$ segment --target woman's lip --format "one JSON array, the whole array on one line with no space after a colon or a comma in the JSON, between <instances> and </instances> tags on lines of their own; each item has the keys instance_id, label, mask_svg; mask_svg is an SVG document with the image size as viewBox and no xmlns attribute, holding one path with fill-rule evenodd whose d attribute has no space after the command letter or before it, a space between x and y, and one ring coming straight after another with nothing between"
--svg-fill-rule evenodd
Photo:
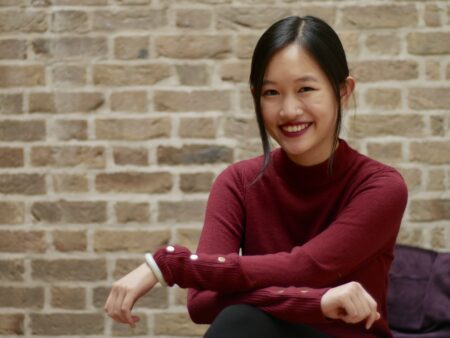
<instances>
[{"instance_id":1,"label":"woman's lip","mask_svg":"<svg viewBox=\"0 0 450 338\"><path fill-rule=\"evenodd\" d=\"M299 123L298 123L294 124L285 124L282 126L280 126L280 129L284 136L285 135L287 137L297 137L303 135L309 128L312 124L313 123L307 123L308 125L307 127L299 131L295 132L289 132L284 130L283 127L283 126L294 125L299 125ZM306 124L304 123L300 123L301 124Z\"/></svg>"},{"instance_id":2,"label":"woman's lip","mask_svg":"<svg viewBox=\"0 0 450 338\"><path fill-rule=\"evenodd\" d=\"M280 128L282 128L286 126L294 126L306 124L312 124L312 122L290 122L280 125Z\"/></svg>"}]
</instances>

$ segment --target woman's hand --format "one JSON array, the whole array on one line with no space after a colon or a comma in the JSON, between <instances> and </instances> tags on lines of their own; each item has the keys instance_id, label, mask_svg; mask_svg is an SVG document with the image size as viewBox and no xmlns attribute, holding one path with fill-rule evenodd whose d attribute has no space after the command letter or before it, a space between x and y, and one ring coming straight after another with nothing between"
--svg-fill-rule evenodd
<instances>
[{"instance_id":1,"label":"woman's hand","mask_svg":"<svg viewBox=\"0 0 450 338\"><path fill-rule=\"evenodd\" d=\"M157 282L157 280L152 271L145 262L138 267L114 283L105 305L104 309L109 316L115 320L122 323L129 324L132 328L136 322L140 320L140 318L131 314L131 311L137 299L152 289Z\"/></svg>"},{"instance_id":2,"label":"woman's hand","mask_svg":"<svg viewBox=\"0 0 450 338\"><path fill-rule=\"evenodd\" d=\"M343 285L330 289L322 296L321 303L322 312L326 318L339 319L349 323L356 323L366 319L366 329L370 328L374 322L380 318L380 315L377 311L377 304L370 294L357 282L350 282Z\"/></svg>"}]
</instances>

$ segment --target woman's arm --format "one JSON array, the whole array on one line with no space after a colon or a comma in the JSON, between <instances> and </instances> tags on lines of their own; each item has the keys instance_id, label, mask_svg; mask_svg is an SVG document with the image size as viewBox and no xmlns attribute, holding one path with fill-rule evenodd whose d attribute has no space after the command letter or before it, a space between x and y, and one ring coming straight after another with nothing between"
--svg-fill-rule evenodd
<instances>
[{"instance_id":1,"label":"woman's arm","mask_svg":"<svg viewBox=\"0 0 450 338\"><path fill-rule=\"evenodd\" d=\"M238 304L246 304L254 306L279 318L293 322L309 324L327 322L321 310L321 299L323 295L330 288L319 289L288 287L290 288L271 287L260 289L242 293L232 294L223 294L213 291L201 291L193 289L189 289L188 294L188 311L191 318L195 323L202 324L210 324L220 312L228 306Z\"/></svg>"},{"instance_id":2,"label":"woman's arm","mask_svg":"<svg viewBox=\"0 0 450 338\"><path fill-rule=\"evenodd\" d=\"M208 206L207 216L215 218L205 219L205 227L196 256L191 256L191 252L186 247L174 246L173 252L162 248L154 254L154 258L162 272L164 278L168 285L177 284L182 287L216 291L223 293L238 293L273 286L285 287L292 286L307 286L318 288L330 285L356 270L369 260L381 253L385 248L394 245L407 200L407 189L402 177L393 171L385 171L374 175L360 186L353 199L340 213L327 229L302 246L296 246L289 252L281 252L273 254L249 256L239 256L237 252L240 243L239 222L243 223L240 207L239 191L235 184L230 183L230 177L225 177L225 182L218 182L226 189L221 189L220 197L215 195L213 190ZM220 206L215 206L216 199L222 200L220 204L225 210L217 210ZM212 226L221 231L213 231L207 230ZM229 207L229 202L235 203Z\"/></svg>"},{"instance_id":3,"label":"woman's arm","mask_svg":"<svg viewBox=\"0 0 450 338\"><path fill-rule=\"evenodd\" d=\"M325 322L331 319L339 319L349 323L356 323L366 319L366 328L370 328L374 321L379 319L376 302L372 298L359 283L351 282L334 288L326 289L318 289L290 287L286 288L271 287L242 294L228 295L216 295L215 307L211 314L211 320L225 307L234 304L249 304L257 307L281 319L289 321L310 324ZM116 321L134 326L135 322L139 321L139 317L132 315L131 311L137 299L148 291L156 284L156 280L151 270L143 264L130 273L114 283L105 305L105 311Z\"/></svg>"}]
</instances>

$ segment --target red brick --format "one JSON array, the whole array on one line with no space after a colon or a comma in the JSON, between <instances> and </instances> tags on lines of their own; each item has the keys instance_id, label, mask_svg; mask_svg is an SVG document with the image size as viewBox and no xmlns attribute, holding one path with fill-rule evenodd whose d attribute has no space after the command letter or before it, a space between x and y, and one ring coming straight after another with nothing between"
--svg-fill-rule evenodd
<instances>
[{"instance_id":1,"label":"red brick","mask_svg":"<svg viewBox=\"0 0 450 338\"><path fill-rule=\"evenodd\" d=\"M165 35L156 37L155 46L158 56L180 59L199 59L203 58L222 59L228 57L232 52L230 36L216 35L177 35L173 36L169 35Z\"/></svg>"},{"instance_id":2,"label":"red brick","mask_svg":"<svg viewBox=\"0 0 450 338\"><path fill-rule=\"evenodd\" d=\"M48 28L47 19L47 14L43 11L26 11L22 9L18 10L14 9L0 12L0 32L5 33L41 33L45 32Z\"/></svg>"},{"instance_id":3,"label":"red brick","mask_svg":"<svg viewBox=\"0 0 450 338\"><path fill-rule=\"evenodd\" d=\"M208 327L207 325L202 325L194 324L190 318L187 312L181 313L159 313L155 314L155 328L154 326L155 335L170 336L203 336L203 335Z\"/></svg>"},{"instance_id":4,"label":"red brick","mask_svg":"<svg viewBox=\"0 0 450 338\"><path fill-rule=\"evenodd\" d=\"M434 221L446 220L450 220L450 199L415 199L410 202L410 217L411 221L427 222Z\"/></svg>"},{"instance_id":5,"label":"red brick","mask_svg":"<svg viewBox=\"0 0 450 338\"><path fill-rule=\"evenodd\" d=\"M59 60L64 59L79 59L88 57L91 58L103 58L107 56L107 41L105 37L59 37L52 39L39 38L32 41L32 46L34 54L39 58L50 59L55 59Z\"/></svg>"},{"instance_id":6,"label":"red brick","mask_svg":"<svg viewBox=\"0 0 450 338\"><path fill-rule=\"evenodd\" d=\"M179 133L180 137L187 138L202 138L211 139L215 137L218 128L219 120L212 118L180 118Z\"/></svg>"},{"instance_id":7,"label":"red brick","mask_svg":"<svg viewBox=\"0 0 450 338\"><path fill-rule=\"evenodd\" d=\"M87 12L82 11L68 10L57 10L52 12L52 21L51 23L53 32L61 33L65 32L82 33L86 33L89 29L88 16Z\"/></svg>"},{"instance_id":8,"label":"red brick","mask_svg":"<svg viewBox=\"0 0 450 338\"><path fill-rule=\"evenodd\" d=\"M15 93L16 94L0 94L0 115L5 114L22 114L23 112L23 96L24 95Z\"/></svg>"},{"instance_id":9,"label":"red brick","mask_svg":"<svg viewBox=\"0 0 450 338\"><path fill-rule=\"evenodd\" d=\"M230 147L215 145L186 145L181 148L161 146L157 149L158 164L181 165L197 164L218 163L231 163L233 160L233 151Z\"/></svg>"},{"instance_id":10,"label":"red brick","mask_svg":"<svg viewBox=\"0 0 450 338\"><path fill-rule=\"evenodd\" d=\"M0 174L0 193L7 194L39 195L46 194L46 189L45 176L40 174Z\"/></svg>"},{"instance_id":11,"label":"red brick","mask_svg":"<svg viewBox=\"0 0 450 338\"><path fill-rule=\"evenodd\" d=\"M0 317L0 334L3 335L23 335L24 333L24 318L25 318L24 314L1 314Z\"/></svg>"},{"instance_id":12,"label":"red brick","mask_svg":"<svg viewBox=\"0 0 450 338\"><path fill-rule=\"evenodd\" d=\"M103 335L104 331L104 315L99 313L33 313L29 316L31 320L30 325L32 335L48 336L65 335Z\"/></svg>"},{"instance_id":13,"label":"red brick","mask_svg":"<svg viewBox=\"0 0 450 338\"><path fill-rule=\"evenodd\" d=\"M86 305L85 289L80 287L76 288L72 287L62 287L52 286L51 289L51 306L55 308L68 309L84 309Z\"/></svg>"},{"instance_id":14,"label":"red brick","mask_svg":"<svg viewBox=\"0 0 450 338\"><path fill-rule=\"evenodd\" d=\"M0 60L11 59L22 59L22 60L26 58L26 41L24 40L10 39L4 39L0 40Z\"/></svg>"},{"instance_id":15,"label":"red brick","mask_svg":"<svg viewBox=\"0 0 450 338\"><path fill-rule=\"evenodd\" d=\"M183 192L187 192L187 193L191 192L195 193L196 192L209 192L214 178L214 174L210 172L206 172L204 173L200 173L180 174L180 188Z\"/></svg>"},{"instance_id":16,"label":"red brick","mask_svg":"<svg viewBox=\"0 0 450 338\"><path fill-rule=\"evenodd\" d=\"M414 168L407 168L397 167L396 169L400 172L406 183L408 187L408 191L412 191L414 190L421 189L422 181L422 172L420 169Z\"/></svg>"},{"instance_id":17,"label":"red brick","mask_svg":"<svg viewBox=\"0 0 450 338\"><path fill-rule=\"evenodd\" d=\"M0 224L23 224L25 217L24 213L25 213L24 202L12 202L4 201L0 203Z\"/></svg>"},{"instance_id":18,"label":"red brick","mask_svg":"<svg viewBox=\"0 0 450 338\"><path fill-rule=\"evenodd\" d=\"M82 85L86 84L87 78L86 72L86 68L82 66L78 65L73 65L61 64L55 66L52 71L52 75L53 83L55 84L69 86L67 87L73 86Z\"/></svg>"},{"instance_id":19,"label":"red brick","mask_svg":"<svg viewBox=\"0 0 450 338\"><path fill-rule=\"evenodd\" d=\"M248 83L250 72L250 62L244 61L240 61L236 62L231 62L225 63L221 65L220 74L222 81L227 81L239 83Z\"/></svg>"},{"instance_id":20,"label":"red brick","mask_svg":"<svg viewBox=\"0 0 450 338\"><path fill-rule=\"evenodd\" d=\"M88 223L104 223L106 220L106 202L100 202L88 201L84 202L68 201L60 200L62 201L48 202L34 202L31 206L31 213L33 218L33 222L58 223L79 223L83 224Z\"/></svg>"},{"instance_id":21,"label":"red brick","mask_svg":"<svg viewBox=\"0 0 450 338\"><path fill-rule=\"evenodd\" d=\"M218 29L240 29L244 28L265 29L270 25L276 21L287 16L291 15L291 10L288 8L279 8L272 6L265 6L256 8L249 6L215 6L215 12Z\"/></svg>"},{"instance_id":22,"label":"red brick","mask_svg":"<svg viewBox=\"0 0 450 338\"><path fill-rule=\"evenodd\" d=\"M180 84L189 86L193 86L210 85L210 74L208 66L202 64L198 65L186 64L176 65L176 69Z\"/></svg>"},{"instance_id":23,"label":"red brick","mask_svg":"<svg viewBox=\"0 0 450 338\"><path fill-rule=\"evenodd\" d=\"M118 147L114 147L113 151L114 163L118 165L129 165L144 166L148 165L148 149L144 148L140 148Z\"/></svg>"},{"instance_id":24,"label":"red brick","mask_svg":"<svg viewBox=\"0 0 450 338\"><path fill-rule=\"evenodd\" d=\"M160 64L125 65L121 64L97 64L93 66L93 80L95 85L118 86L145 85L152 85L171 76L172 68L169 64Z\"/></svg>"},{"instance_id":25,"label":"red brick","mask_svg":"<svg viewBox=\"0 0 450 338\"><path fill-rule=\"evenodd\" d=\"M56 174L52 175L53 183L53 188L56 193L61 193L65 192L72 193L85 193L89 191L88 178L86 173L82 174L66 174Z\"/></svg>"},{"instance_id":26,"label":"red brick","mask_svg":"<svg viewBox=\"0 0 450 338\"><path fill-rule=\"evenodd\" d=\"M224 132L225 136L236 138L242 138L246 139L251 138L259 138L259 131L256 119L253 117L249 118L231 117L231 116L225 120Z\"/></svg>"},{"instance_id":27,"label":"red brick","mask_svg":"<svg viewBox=\"0 0 450 338\"><path fill-rule=\"evenodd\" d=\"M74 139L75 140L86 140L88 137L88 122L85 120L60 120L54 122L50 129L50 134L55 136L58 140L63 140L65 141Z\"/></svg>"},{"instance_id":28,"label":"red brick","mask_svg":"<svg viewBox=\"0 0 450 338\"><path fill-rule=\"evenodd\" d=\"M122 192L135 193L143 193L147 194L166 193L171 190L173 183L171 174L166 172L140 173L142 172L125 172L121 173L106 173L97 175L95 181L96 190L103 193L110 193L114 192L118 193Z\"/></svg>"},{"instance_id":29,"label":"red brick","mask_svg":"<svg viewBox=\"0 0 450 338\"><path fill-rule=\"evenodd\" d=\"M157 90L154 95L154 103L156 111L167 112L188 112L193 111L193 112L216 111L229 111L231 108L231 92L227 90L195 90L189 91Z\"/></svg>"},{"instance_id":30,"label":"red brick","mask_svg":"<svg viewBox=\"0 0 450 338\"><path fill-rule=\"evenodd\" d=\"M53 93L31 93L29 99L29 106L30 112L59 113L91 112L100 108L104 102L103 94L98 92L55 92Z\"/></svg>"},{"instance_id":31,"label":"red brick","mask_svg":"<svg viewBox=\"0 0 450 338\"><path fill-rule=\"evenodd\" d=\"M140 312L135 312L134 315L137 315L140 319L140 321L136 323L134 327L131 327L117 322L113 322L112 329L112 336L126 336L124 337L148 336L148 331L147 314Z\"/></svg>"},{"instance_id":32,"label":"red brick","mask_svg":"<svg viewBox=\"0 0 450 338\"><path fill-rule=\"evenodd\" d=\"M23 149L19 148L14 148L0 147L0 168L17 167L23 167L24 165L24 156Z\"/></svg>"},{"instance_id":33,"label":"red brick","mask_svg":"<svg viewBox=\"0 0 450 338\"><path fill-rule=\"evenodd\" d=\"M423 120L423 115L415 114L372 114L358 115L352 116L349 120L349 134L353 136L364 138L370 136L388 136L392 135L417 137L425 135L425 124Z\"/></svg>"},{"instance_id":34,"label":"red brick","mask_svg":"<svg viewBox=\"0 0 450 338\"><path fill-rule=\"evenodd\" d=\"M212 14L210 10L204 9L181 9L176 11L176 26L183 28L200 29L204 29L209 27L212 21Z\"/></svg>"},{"instance_id":35,"label":"red brick","mask_svg":"<svg viewBox=\"0 0 450 338\"><path fill-rule=\"evenodd\" d=\"M15 120L4 120L0 122L0 141L26 141L24 142L44 140L46 135L46 130L45 121L41 120L13 121Z\"/></svg>"},{"instance_id":36,"label":"red brick","mask_svg":"<svg viewBox=\"0 0 450 338\"><path fill-rule=\"evenodd\" d=\"M206 204L205 201L200 200L184 200L182 201L162 201L158 203L159 212L158 217L158 221L163 222L178 223L195 222L199 222L203 221L205 208Z\"/></svg>"},{"instance_id":37,"label":"red brick","mask_svg":"<svg viewBox=\"0 0 450 338\"><path fill-rule=\"evenodd\" d=\"M45 73L43 65L13 65L15 66L0 65L0 87L28 87L45 85Z\"/></svg>"},{"instance_id":38,"label":"red brick","mask_svg":"<svg viewBox=\"0 0 450 338\"><path fill-rule=\"evenodd\" d=\"M106 268L106 261L103 259L58 259L50 260L36 259L31 261L32 273L32 278L36 280L47 281L87 281L96 282L100 280L105 280L107 275Z\"/></svg>"},{"instance_id":39,"label":"red brick","mask_svg":"<svg viewBox=\"0 0 450 338\"><path fill-rule=\"evenodd\" d=\"M431 164L450 164L450 145L448 141L418 141L410 143L409 160L415 162Z\"/></svg>"},{"instance_id":40,"label":"red brick","mask_svg":"<svg viewBox=\"0 0 450 338\"><path fill-rule=\"evenodd\" d=\"M450 39L450 32L436 32L417 32L409 33L407 37L408 47L408 51L410 54L425 55L435 55L450 54L450 45L448 42Z\"/></svg>"},{"instance_id":41,"label":"red brick","mask_svg":"<svg viewBox=\"0 0 450 338\"><path fill-rule=\"evenodd\" d=\"M120 223L128 223L132 222L147 223L149 222L150 212L148 203L140 203L122 202L118 202L115 206L115 210L117 221Z\"/></svg>"},{"instance_id":42,"label":"red brick","mask_svg":"<svg viewBox=\"0 0 450 338\"><path fill-rule=\"evenodd\" d=\"M385 5L367 5L343 7L341 11L342 19L342 25L347 28L365 29L386 28L415 27L418 23L418 14L415 4L404 4L399 5L395 4L389 4Z\"/></svg>"},{"instance_id":43,"label":"red brick","mask_svg":"<svg viewBox=\"0 0 450 338\"><path fill-rule=\"evenodd\" d=\"M104 168L106 164L105 148L97 146L93 147L81 146L58 146L52 147L40 146L31 148L31 162L33 166L40 167L46 166L59 167L73 167L78 166L86 168Z\"/></svg>"},{"instance_id":44,"label":"red brick","mask_svg":"<svg viewBox=\"0 0 450 338\"><path fill-rule=\"evenodd\" d=\"M96 231L94 235L94 251L99 252L112 252L116 251L139 252L143 253L146 252L154 252L160 247L167 244L170 238L170 233L168 230L154 231L137 231L104 230L100 231Z\"/></svg>"},{"instance_id":45,"label":"red brick","mask_svg":"<svg viewBox=\"0 0 450 338\"><path fill-rule=\"evenodd\" d=\"M0 307L7 307L20 308L35 309L42 308L44 303L44 289L41 287L0 287L0 299L2 300L0 303Z\"/></svg>"},{"instance_id":46,"label":"red brick","mask_svg":"<svg viewBox=\"0 0 450 338\"><path fill-rule=\"evenodd\" d=\"M24 274L25 270L24 261L21 259L2 259L0 262L0 281L24 281Z\"/></svg>"},{"instance_id":47,"label":"red brick","mask_svg":"<svg viewBox=\"0 0 450 338\"><path fill-rule=\"evenodd\" d=\"M88 6L92 5L93 6L106 5L108 4L108 0L52 0L52 5L56 6L61 5L66 6L64 5L75 6Z\"/></svg>"},{"instance_id":48,"label":"red brick","mask_svg":"<svg viewBox=\"0 0 450 338\"><path fill-rule=\"evenodd\" d=\"M114 39L114 53L116 58L125 60L136 59L147 59L149 55L149 48L150 44L149 41L149 37L143 36L121 36Z\"/></svg>"},{"instance_id":49,"label":"red brick","mask_svg":"<svg viewBox=\"0 0 450 338\"><path fill-rule=\"evenodd\" d=\"M101 31L113 32L117 30L139 30L148 31L154 29L161 28L167 25L167 12L163 9L150 9L139 9L116 10L112 11L95 11L93 14L93 29Z\"/></svg>"},{"instance_id":50,"label":"red brick","mask_svg":"<svg viewBox=\"0 0 450 338\"><path fill-rule=\"evenodd\" d=\"M238 58L243 59L250 59L252 56L254 49L259 38L259 35L249 35L242 33L237 36L237 44L236 53Z\"/></svg>"},{"instance_id":51,"label":"red brick","mask_svg":"<svg viewBox=\"0 0 450 338\"><path fill-rule=\"evenodd\" d=\"M410 88L408 96L409 107L415 110L434 109L448 109L450 106L450 95L447 94L450 92L450 87L424 87L420 88Z\"/></svg>"},{"instance_id":52,"label":"red brick","mask_svg":"<svg viewBox=\"0 0 450 338\"><path fill-rule=\"evenodd\" d=\"M427 4L425 7L424 20L427 26L432 27L437 27L442 25L442 22L440 13L444 13L444 9L435 4Z\"/></svg>"},{"instance_id":53,"label":"red brick","mask_svg":"<svg viewBox=\"0 0 450 338\"><path fill-rule=\"evenodd\" d=\"M400 81L417 79L419 75L418 64L416 61L408 60L381 60L379 61L361 61L352 63L350 68L357 81L366 82L370 82L394 80L402 80Z\"/></svg>"},{"instance_id":54,"label":"red brick","mask_svg":"<svg viewBox=\"0 0 450 338\"><path fill-rule=\"evenodd\" d=\"M0 230L0 252L10 252L14 253L23 252L38 253L42 253L46 251L47 245L45 238L45 233L42 231L20 231Z\"/></svg>"},{"instance_id":55,"label":"red brick","mask_svg":"<svg viewBox=\"0 0 450 338\"><path fill-rule=\"evenodd\" d=\"M87 236L85 231L74 231L56 230L52 232L53 244L56 250L63 252L82 251L86 251L87 247Z\"/></svg>"},{"instance_id":56,"label":"red brick","mask_svg":"<svg viewBox=\"0 0 450 338\"><path fill-rule=\"evenodd\" d=\"M127 92L116 92L111 95L111 108L113 111L136 112L147 112L147 95L145 91L129 91Z\"/></svg>"},{"instance_id":57,"label":"red brick","mask_svg":"<svg viewBox=\"0 0 450 338\"><path fill-rule=\"evenodd\" d=\"M192 252L195 252L198 246L199 239L201 234L201 229L199 228L179 228L176 232L177 243L184 246L188 247Z\"/></svg>"},{"instance_id":58,"label":"red brick","mask_svg":"<svg viewBox=\"0 0 450 338\"><path fill-rule=\"evenodd\" d=\"M170 119L166 118L150 118L128 119L122 118L124 119L99 119L95 121L95 130L97 139L116 140L127 140L138 141L151 139L168 137L170 136L171 124Z\"/></svg>"}]
</instances>

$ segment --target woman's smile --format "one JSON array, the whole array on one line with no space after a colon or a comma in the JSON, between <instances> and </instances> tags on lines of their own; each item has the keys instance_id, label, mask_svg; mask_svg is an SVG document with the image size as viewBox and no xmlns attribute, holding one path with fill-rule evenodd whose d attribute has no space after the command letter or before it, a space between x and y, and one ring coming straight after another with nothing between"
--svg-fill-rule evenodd
<instances>
[{"instance_id":1,"label":"woman's smile","mask_svg":"<svg viewBox=\"0 0 450 338\"><path fill-rule=\"evenodd\" d=\"M307 131L312 124L313 123L286 123L288 124L283 124L280 128L283 133L286 137L298 137L302 135L307 132Z\"/></svg>"}]
</instances>

